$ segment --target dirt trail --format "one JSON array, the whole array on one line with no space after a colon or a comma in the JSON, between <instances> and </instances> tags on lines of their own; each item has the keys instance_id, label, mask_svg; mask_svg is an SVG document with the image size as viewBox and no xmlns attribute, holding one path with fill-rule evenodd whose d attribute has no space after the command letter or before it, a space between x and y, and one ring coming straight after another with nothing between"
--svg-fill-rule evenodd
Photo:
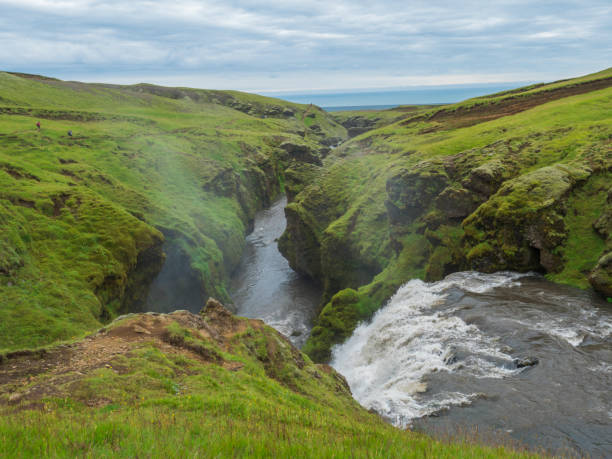
<instances>
[{"instance_id":1,"label":"dirt trail","mask_svg":"<svg viewBox=\"0 0 612 459\"><path fill-rule=\"evenodd\" d=\"M425 121L438 123L424 129L421 133L425 133L448 129L453 129L470 126L502 117L509 116L558 99L586 93L606 88L612 86L612 77L541 91L527 94L518 93L497 101L490 101L467 107L460 107L456 109L443 108L428 116L419 116L407 119L401 125L409 125L416 122Z\"/></svg>"},{"instance_id":2,"label":"dirt trail","mask_svg":"<svg viewBox=\"0 0 612 459\"><path fill-rule=\"evenodd\" d=\"M100 330L77 343L61 345L47 349L32 351L19 351L7 354L0 360L0 406L7 403L11 405L30 400L33 404L24 408L36 406L43 397L61 396L57 386L79 380L96 369L106 367L122 375L122 368L112 366L113 359L120 355L126 355L144 343L151 342L165 354L183 354L190 358L205 362L219 364L230 370L238 370L243 366L236 362L226 362L218 354L176 338L169 333L168 326L175 323L190 331L191 335L202 340L213 342L224 350L229 350L230 342L233 336L246 330L249 326L258 329L264 326L262 321L235 317L214 300L209 300L202 316L185 311L178 311L168 314L149 313L129 315Z\"/></svg>"}]
</instances>

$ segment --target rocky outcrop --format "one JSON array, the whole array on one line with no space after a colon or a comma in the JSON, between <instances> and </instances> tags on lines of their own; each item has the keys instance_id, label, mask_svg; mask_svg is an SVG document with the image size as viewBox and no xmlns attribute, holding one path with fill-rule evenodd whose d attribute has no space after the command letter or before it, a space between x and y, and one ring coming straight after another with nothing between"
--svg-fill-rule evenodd
<instances>
[{"instance_id":1,"label":"rocky outcrop","mask_svg":"<svg viewBox=\"0 0 612 459\"><path fill-rule=\"evenodd\" d=\"M253 220L256 211L270 204L273 198L280 193L279 181L280 167L272 158L265 158L257 162L253 161L246 161L247 166L237 172L232 166L220 170L206 182L202 185L203 189L217 195L233 199L238 202L242 211L241 217L245 223Z\"/></svg>"},{"instance_id":2,"label":"rocky outcrop","mask_svg":"<svg viewBox=\"0 0 612 459\"><path fill-rule=\"evenodd\" d=\"M441 163L427 161L419 164L410 170L405 169L388 179L386 185L387 199L385 203L388 213L389 220L392 225L406 225L411 223L425 211L448 183L449 179Z\"/></svg>"},{"instance_id":3,"label":"rocky outcrop","mask_svg":"<svg viewBox=\"0 0 612 459\"><path fill-rule=\"evenodd\" d=\"M589 281L595 290L599 292L603 295L609 298L612 298L612 252L608 252L600 258L597 264L588 276Z\"/></svg>"},{"instance_id":4,"label":"rocky outcrop","mask_svg":"<svg viewBox=\"0 0 612 459\"><path fill-rule=\"evenodd\" d=\"M564 201L573 187L588 178L591 170L558 165L543 168L521 176L504 184L497 194L492 197L464 222L467 260L471 268L487 272L508 269L523 271L530 270L543 270L547 272L560 272L563 268L563 259L558 249L568 236L564 218L566 211Z\"/></svg>"},{"instance_id":5,"label":"rocky outcrop","mask_svg":"<svg viewBox=\"0 0 612 459\"><path fill-rule=\"evenodd\" d=\"M310 163L293 162L284 172L284 188L289 204L293 201L299 192L303 190L306 186L310 184L314 178L319 172L320 167Z\"/></svg>"},{"instance_id":6,"label":"rocky outcrop","mask_svg":"<svg viewBox=\"0 0 612 459\"><path fill-rule=\"evenodd\" d=\"M167 395L168 378L176 378L172 385L178 388L179 377L185 374L209 374L211 382L217 379L220 371L241 372L248 365L249 371L257 371L258 378L270 378L269 384L286 388L296 394L308 395L309 402L319 399L327 401L332 397L338 402L354 405L346 380L329 366L313 364L281 334L261 321L234 316L217 300L209 298L199 314L178 310L167 314L151 313L122 315L84 339L35 351L29 350L0 354L0 408L24 402L23 409L38 409L41 402L47 397L75 398L85 406L96 408L120 401L112 399L118 391L108 389L107 385L95 385L103 372L105 377L121 374L123 382L117 389L136 396L122 398L124 405L128 399L141 401L155 389L160 396ZM172 369L163 373L165 386L150 383L160 376L157 371L147 371L148 363L159 370L161 361ZM155 357L145 364L139 351L144 345L155 350ZM248 384L261 388L261 379ZM223 385L221 379L213 386L221 389ZM144 368L148 375L136 373Z\"/></svg>"},{"instance_id":7,"label":"rocky outcrop","mask_svg":"<svg viewBox=\"0 0 612 459\"><path fill-rule=\"evenodd\" d=\"M354 243L350 228L337 228L331 227L324 232L321 243L321 268L323 273L324 301L328 301L337 291L346 288L356 289L362 285L368 284L376 274L380 272L381 266L372 260L353 249Z\"/></svg>"},{"instance_id":8,"label":"rocky outcrop","mask_svg":"<svg viewBox=\"0 0 612 459\"><path fill-rule=\"evenodd\" d=\"M441 211L448 219L461 219L461 220L471 214L482 202L478 195L475 194L462 187L453 186L449 186L437 195L435 199L435 207Z\"/></svg>"},{"instance_id":9,"label":"rocky outcrop","mask_svg":"<svg viewBox=\"0 0 612 459\"><path fill-rule=\"evenodd\" d=\"M608 298L612 298L612 187L607 191L607 197L606 204L599 218L593 224L594 230L607 242L607 250L598 261L597 264L589 274L589 281L593 288Z\"/></svg>"},{"instance_id":10,"label":"rocky outcrop","mask_svg":"<svg viewBox=\"0 0 612 459\"><path fill-rule=\"evenodd\" d=\"M278 241L279 250L288 261L291 268L297 272L308 276L314 279L321 279L321 258L319 236L316 224L310 221L306 213L299 205L289 204L285 209L285 214L287 222L287 229Z\"/></svg>"},{"instance_id":11,"label":"rocky outcrop","mask_svg":"<svg viewBox=\"0 0 612 459\"><path fill-rule=\"evenodd\" d=\"M360 319L358 311L358 306L361 299L358 293L352 289L346 289L337 293L321 312L315 326L311 332L311 337L303 350L306 353L314 360L320 362L327 362L331 357L331 349L332 345L343 341L350 336Z\"/></svg>"},{"instance_id":12,"label":"rocky outcrop","mask_svg":"<svg viewBox=\"0 0 612 459\"><path fill-rule=\"evenodd\" d=\"M600 217L593 223L593 227L596 232L603 238L607 240L612 239L612 188L610 188L607 193L607 198L605 207L602 210Z\"/></svg>"},{"instance_id":13,"label":"rocky outcrop","mask_svg":"<svg viewBox=\"0 0 612 459\"><path fill-rule=\"evenodd\" d=\"M280 148L285 151L290 159L303 163L307 163L322 166L322 156L320 152L314 150L311 146L304 144L299 144L288 141L281 144ZM326 153L329 151L326 147L323 151Z\"/></svg>"},{"instance_id":14,"label":"rocky outcrop","mask_svg":"<svg viewBox=\"0 0 612 459\"><path fill-rule=\"evenodd\" d=\"M469 190L476 193L484 198L487 198L496 192L499 188L504 180L508 179L508 167L499 160L493 160L475 168L472 170L463 182L463 186Z\"/></svg>"},{"instance_id":15,"label":"rocky outcrop","mask_svg":"<svg viewBox=\"0 0 612 459\"><path fill-rule=\"evenodd\" d=\"M349 138L352 138L364 133L373 129L378 125L381 120L380 117L373 116L369 117L360 115L357 115L346 118L337 119L347 130Z\"/></svg>"},{"instance_id":16,"label":"rocky outcrop","mask_svg":"<svg viewBox=\"0 0 612 459\"><path fill-rule=\"evenodd\" d=\"M369 119L361 117L356 116L348 119L342 123L347 130L349 138L355 137L368 131L372 129L376 126L378 119L374 118Z\"/></svg>"}]
</instances>

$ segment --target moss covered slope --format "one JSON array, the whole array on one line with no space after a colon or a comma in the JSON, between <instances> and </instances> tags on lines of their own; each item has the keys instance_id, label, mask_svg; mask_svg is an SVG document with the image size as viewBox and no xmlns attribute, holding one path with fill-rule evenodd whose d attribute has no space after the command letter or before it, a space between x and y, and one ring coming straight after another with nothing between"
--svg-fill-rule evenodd
<instances>
[{"instance_id":1,"label":"moss covered slope","mask_svg":"<svg viewBox=\"0 0 612 459\"><path fill-rule=\"evenodd\" d=\"M123 318L83 340L25 355L17 353L0 359L0 457L386 457L534 457L504 448L486 448L462 441L439 442L422 435L396 429L358 405L352 398L346 381L329 366L314 364L284 337L261 322L233 316L214 300L210 300L201 316L182 311L166 315L138 314Z\"/></svg>"},{"instance_id":2,"label":"moss covered slope","mask_svg":"<svg viewBox=\"0 0 612 459\"><path fill-rule=\"evenodd\" d=\"M612 142L612 69L577 79L530 87L469 100L455 105L419 110L392 124L361 134L335 150L320 167L308 169L310 185L295 174L296 196L287 208L288 228L279 245L295 269L321 279L326 288L326 303L304 351L319 361L329 357L330 346L348 337L358 321L368 318L401 284L413 277L436 280L455 270L475 269L488 272L497 270L542 271L552 280L584 288L592 286L609 298L612 291Z\"/></svg>"},{"instance_id":3,"label":"moss covered slope","mask_svg":"<svg viewBox=\"0 0 612 459\"><path fill-rule=\"evenodd\" d=\"M0 72L0 350L39 345L77 335L127 310L136 310L148 301L147 307L170 310L180 307L199 308L208 294L227 300L226 278L241 256L245 234L256 210L270 201L283 187L284 169L298 160L320 163L322 155L346 136L346 130L320 109L233 91L212 91L142 85L122 86L77 83Z\"/></svg>"}]
</instances>

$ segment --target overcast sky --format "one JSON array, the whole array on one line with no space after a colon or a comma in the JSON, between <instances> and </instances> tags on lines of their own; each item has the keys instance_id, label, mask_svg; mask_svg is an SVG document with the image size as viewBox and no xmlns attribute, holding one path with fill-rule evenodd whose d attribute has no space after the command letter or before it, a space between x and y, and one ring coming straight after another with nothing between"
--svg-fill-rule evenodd
<instances>
[{"instance_id":1,"label":"overcast sky","mask_svg":"<svg viewBox=\"0 0 612 459\"><path fill-rule=\"evenodd\" d=\"M546 81L589 73L612 66L612 2L608 0L558 1L468 1L285 0L281 1L228 0L224 1L160 0L0 0L0 69L43 74L64 79L123 83L148 82L167 85L259 91L299 91L303 90L400 87L419 85L528 81Z\"/></svg>"}]
</instances>

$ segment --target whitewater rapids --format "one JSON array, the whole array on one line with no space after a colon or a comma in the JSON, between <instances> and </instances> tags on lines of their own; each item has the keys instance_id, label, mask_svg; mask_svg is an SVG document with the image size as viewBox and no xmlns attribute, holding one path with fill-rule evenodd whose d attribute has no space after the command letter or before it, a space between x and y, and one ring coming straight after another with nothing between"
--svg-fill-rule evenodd
<instances>
[{"instance_id":1,"label":"whitewater rapids","mask_svg":"<svg viewBox=\"0 0 612 459\"><path fill-rule=\"evenodd\" d=\"M555 285L536 275L505 272L493 274L463 272L453 274L438 282L430 283L414 280L406 283L368 323L362 323L348 340L332 349L332 366L346 377L354 396L364 407L374 410L394 425L403 428L417 424L429 432L442 425L448 430L458 424L503 431L524 442L538 445L561 453L605 455L612 452L612 351L612 311L608 304L587 292Z\"/></svg>"}]
</instances>

